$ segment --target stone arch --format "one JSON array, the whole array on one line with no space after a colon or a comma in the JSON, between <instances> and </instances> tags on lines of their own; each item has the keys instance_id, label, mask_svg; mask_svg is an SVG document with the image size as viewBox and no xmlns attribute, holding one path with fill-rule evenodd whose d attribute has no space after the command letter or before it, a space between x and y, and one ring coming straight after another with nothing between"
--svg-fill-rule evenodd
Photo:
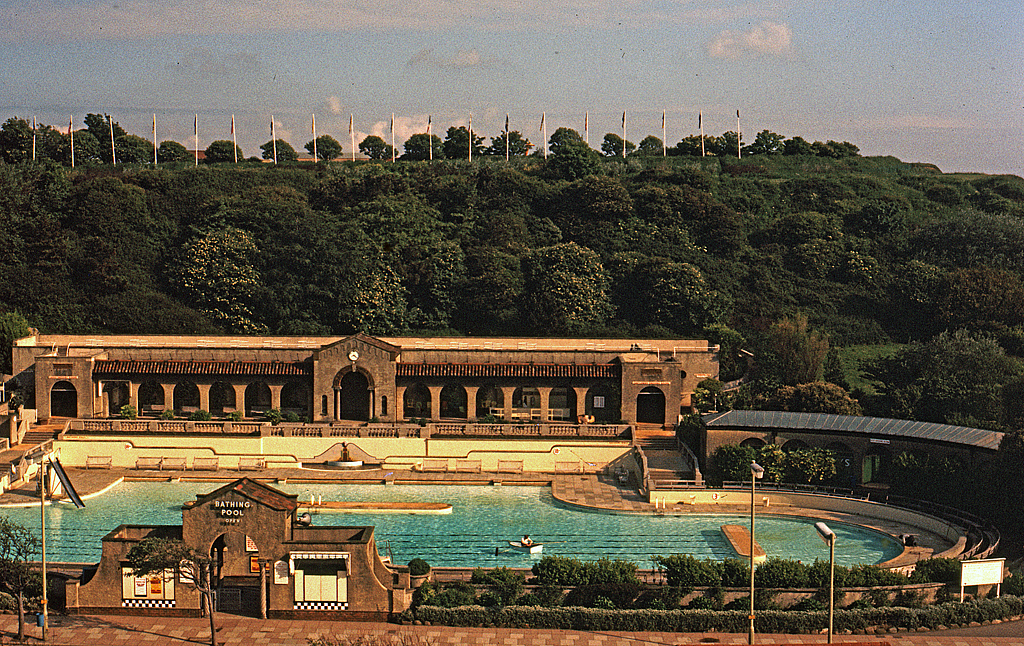
<instances>
[{"instance_id":1,"label":"stone arch","mask_svg":"<svg viewBox=\"0 0 1024 646\"><path fill-rule=\"evenodd\" d=\"M255 552L248 549L256 542L243 532L228 530L216 536L208 549L211 560L213 583L218 588L217 603L217 611L258 618L260 612L259 589L252 584L258 584L259 574L251 571L251 557L259 555L258 546Z\"/></svg>"},{"instance_id":2,"label":"stone arch","mask_svg":"<svg viewBox=\"0 0 1024 646\"><path fill-rule=\"evenodd\" d=\"M618 390L607 384L598 384L589 389L586 396L585 407L585 414L592 417L596 423L616 423L620 418L620 396Z\"/></svg>"},{"instance_id":3,"label":"stone arch","mask_svg":"<svg viewBox=\"0 0 1024 646\"><path fill-rule=\"evenodd\" d=\"M636 419L637 423L664 424L666 418L665 414L666 398L664 392L659 388L655 386L647 386L641 390L637 397L637 410Z\"/></svg>"},{"instance_id":4,"label":"stone arch","mask_svg":"<svg viewBox=\"0 0 1024 646\"><path fill-rule=\"evenodd\" d=\"M284 384L281 393L281 413L293 413L301 417L308 416L312 391L308 384L300 381L289 381Z\"/></svg>"},{"instance_id":5,"label":"stone arch","mask_svg":"<svg viewBox=\"0 0 1024 646\"><path fill-rule=\"evenodd\" d=\"M429 419L431 416L431 395L429 390L423 383L418 383L406 389L403 398L403 414L406 419L421 418Z\"/></svg>"},{"instance_id":6,"label":"stone arch","mask_svg":"<svg viewBox=\"0 0 1024 646\"><path fill-rule=\"evenodd\" d=\"M337 392L341 395L338 397L339 407L337 415L339 419L362 421L369 421L371 414L371 392L369 378L361 371L353 370L344 374L339 382Z\"/></svg>"},{"instance_id":7,"label":"stone arch","mask_svg":"<svg viewBox=\"0 0 1024 646\"><path fill-rule=\"evenodd\" d=\"M217 381L212 384L210 390L210 413L214 416L224 416L231 412L237 410L235 389L225 381Z\"/></svg>"},{"instance_id":8,"label":"stone arch","mask_svg":"<svg viewBox=\"0 0 1024 646\"><path fill-rule=\"evenodd\" d=\"M107 412L108 416L118 416L123 406L130 404L130 391L128 382L119 381L115 382L105 382L103 385L103 392L105 400Z\"/></svg>"},{"instance_id":9,"label":"stone arch","mask_svg":"<svg viewBox=\"0 0 1024 646\"><path fill-rule=\"evenodd\" d=\"M153 412L157 409L163 410L165 403L165 394L163 388L158 382L152 381L144 381L139 388L138 395L140 414L144 412Z\"/></svg>"},{"instance_id":10,"label":"stone arch","mask_svg":"<svg viewBox=\"0 0 1024 646\"><path fill-rule=\"evenodd\" d=\"M836 461L836 473L835 480L838 486L855 487L857 483L857 466L854 452L847 444L840 442L833 442L828 444L827 449L833 453Z\"/></svg>"},{"instance_id":11,"label":"stone arch","mask_svg":"<svg viewBox=\"0 0 1024 646\"><path fill-rule=\"evenodd\" d=\"M244 397L244 413L245 417L258 417L270 410L271 406L271 392L268 385L263 382L253 382L246 386Z\"/></svg>"},{"instance_id":12,"label":"stone arch","mask_svg":"<svg viewBox=\"0 0 1024 646\"><path fill-rule=\"evenodd\" d=\"M440 413L440 418L459 418L463 419L467 418L468 397L466 390L462 385L453 383L445 385L442 389L439 397Z\"/></svg>"},{"instance_id":13,"label":"stone arch","mask_svg":"<svg viewBox=\"0 0 1024 646\"><path fill-rule=\"evenodd\" d=\"M531 410L540 408L540 394L538 388L527 386L525 387L518 387L513 391L512 403L513 409L527 409Z\"/></svg>"},{"instance_id":14,"label":"stone arch","mask_svg":"<svg viewBox=\"0 0 1024 646\"><path fill-rule=\"evenodd\" d=\"M187 381L176 383L172 395L172 408L176 411L193 411L198 409L200 400L198 387L193 382Z\"/></svg>"},{"instance_id":15,"label":"stone arch","mask_svg":"<svg viewBox=\"0 0 1024 646\"><path fill-rule=\"evenodd\" d=\"M65 380L55 382L50 390L50 417L65 417L72 418L77 417L78 394L74 384Z\"/></svg>"},{"instance_id":16,"label":"stone arch","mask_svg":"<svg viewBox=\"0 0 1024 646\"><path fill-rule=\"evenodd\" d=\"M805 441L798 439L790 439L781 447L783 451L787 453L798 450L807 450L812 447Z\"/></svg>"},{"instance_id":17,"label":"stone arch","mask_svg":"<svg viewBox=\"0 0 1024 646\"><path fill-rule=\"evenodd\" d=\"M561 420L563 421L574 420L576 415L576 392L572 387L564 386L555 386L551 391L549 395L549 412L551 420Z\"/></svg>"},{"instance_id":18,"label":"stone arch","mask_svg":"<svg viewBox=\"0 0 1024 646\"><path fill-rule=\"evenodd\" d=\"M504 395L503 390L492 383L478 387L476 401L476 417L479 419L492 414L496 417L504 417Z\"/></svg>"},{"instance_id":19,"label":"stone arch","mask_svg":"<svg viewBox=\"0 0 1024 646\"><path fill-rule=\"evenodd\" d=\"M757 437L749 437L745 439L740 443L740 447L747 447L752 448L756 450L762 448L768 444L762 439Z\"/></svg>"}]
</instances>

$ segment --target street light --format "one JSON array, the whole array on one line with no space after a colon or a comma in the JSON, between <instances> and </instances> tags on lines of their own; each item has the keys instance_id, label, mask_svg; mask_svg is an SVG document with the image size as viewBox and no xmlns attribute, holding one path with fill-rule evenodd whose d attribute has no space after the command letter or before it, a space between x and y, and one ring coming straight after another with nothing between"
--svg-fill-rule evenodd
<instances>
[{"instance_id":1,"label":"street light","mask_svg":"<svg viewBox=\"0 0 1024 646\"><path fill-rule=\"evenodd\" d=\"M755 536L755 487L756 479L762 478L764 474L764 468L752 461L750 465L751 479L751 514L750 537L749 553L750 565L750 583L749 644L755 644L754 631L754 622L755 618L754 609L754 558Z\"/></svg>"},{"instance_id":2,"label":"street light","mask_svg":"<svg viewBox=\"0 0 1024 646\"><path fill-rule=\"evenodd\" d=\"M835 547L836 535L824 522L816 522L814 526L817 532L824 542L829 546L830 552L830 568L829 591L829 610L828 633L827 643L831 644L833 640L834 595L834 579Z\"/></svg>"}]
</instances>

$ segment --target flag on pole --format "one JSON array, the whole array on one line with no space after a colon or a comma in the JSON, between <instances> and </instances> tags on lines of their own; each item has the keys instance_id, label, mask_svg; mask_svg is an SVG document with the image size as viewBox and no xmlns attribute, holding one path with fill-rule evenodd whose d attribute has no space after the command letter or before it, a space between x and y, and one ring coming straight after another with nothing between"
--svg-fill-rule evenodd
<instances>
[{"instance_id":1,"label":"flag on pole","mask_svg":"<svg viewBox=\"0 0 1024 646\"><path fill-rule=\"evenodd\" d=\"M542 137L544 141L544 158L546 161L548 154L548 143L546 134L546 130L545 121L546 113L542 112L542 115L540 127L542 133Z\"/></svg>"},{"instance_id":2,"label":"flag on pole","mask_svg":"<svg viewBox=\"0 0 1024 646\"><path fill-rule=\"evenodd\" d=\"M112 165L116 166L116 155L114 143L114 134L112 120L110 115L106 115L107 117L110 134L111 145L112 159Z\"/></svg>"},{"instance_id":3,"label":"flag on pole","mask_svg":"<svg viewBox=\"0 0 1024 646\"><path fill-rule=\"evenodd\" d=\"M349 132L350 136L351 152L351 159L354 163L355 159L356 148L355 144L354 123L354 117L350 113Z\"/></svg>"},{"instance_id":4,"label":"flag on pole","mask_svg":"<svg viewBox=\"0 0 1024 646\"><path fill-rule=\"evenodd\" d=\"M622 142L623 140L622 157L625 158L626 156L626 113L624 110L622 117Z\"/></svg>"},{"instance_id":5,"label":"flag on pole","mask_svg":"<svg viewBox=\"0 0 1024 646\"><path fill-rule=\"evenodd\" d=\"M698 127L700 135L701 149L701 157L705 157L705 145L702 124L702 113L703 112L699 111L698 120Z\"/></svg>"},{"instance_id":6,"label":"flag on pole","mask_svg":"<svg viewBox=\"0 0 1024 646\"><path fill-rule=\"evenodd\" d=\"M195 146L195 165L198 166L199 139L198 136L198 114L195 114L194 126Z\"/></svg>"},{"instance_id":7,"label":"flag on pole","mask_svg":"<svg viewBox=\"0 0 1024 646\"><path fill-rule=\"evenodd\" d=\"M153 154L154 152L153 161L154 165L157 165L158 161L157 152L157 145L156 122L156 116L154 112L153 117L152 129L153 143Z\"/></svg>"},{"instance_id":8,"label":"flag on pole","mask_svg":"<svg viewBox=\"0 0 1024 646\"><path fill-rule=\"evenodd\" d=\"M392 112L391 119L391 126L390 124L391 136L392 158L392 162L395 162L396 157L395 142L395 116Z\"/></svg>"},{"instance_id":9,"label":"flag on pole","mask_svg":"<svg viewBox=\"0 0 1024 646\"><path fill-rule=\"evenodd\" d=\"M432 119L431 115L428 115L427 130L428 156L429 161L432 161L433 155L433 148L431 130L432 123Z\"/></svg>"},{"instance_id":10,"label":"flag on pole","mask_svg":"<svg viewBox=\"0 0 1024 646\"><path fill-rule=\"evenodd\" d=\"M235 117L232 113L231 122L231 130L233 147L234 163L238 163L237 154L238 147L237 149L235 126Z\"/></svg>"},{"instance_id":11,"label":"flag on pole","mask_svg":"<svg viewBox=\"0 0 1024 646\"><path fill-rule=\"evenodd\" d=\"M472 147L473 149L472 140L472 116L470 113L468 120L468 133L469 137L468 150L468 161L472 162Z\"/></svg>"},{"instance_id":12,"label":"flag on pole","mask_svg":"<svg viewBox=\"0 0 1024 646\"><path fill-rule=\"evenodd\" d=\"M508 162L510 153L509 134L509 116L510 115L506 114L505 126L504 131L505 138L506 156L506 162Z\"/></svg>"},{"instance_id":13,"label":"flag on pole","mask_svg":"<svg viewBox=\"0 0 1024 646\"><path fill-rule=\"evenodd\" d=\"M313 142L313 151L314 163L318 160L317 150L316 131L315 116L315 112L312 116L311 127Z\"/></svg>"},{"instance_id":14,"label":"flag on pole","mask_svg":"<svg viewBox=\"0 0 1024 646\"><path fill-rule=\"evenodd\" d=\"M36 118L37 117L33 116L32 127L32 160L35 161L36 159Z\"/></svg>"},{"instance_id":15,"label":"flag on pole","mask_svg":"<svg viewBox=\"0 0 1024 646\"><path fill-rule=\"evenodd\" d=\"M741 149L740 142L741 138L740 129L740 110L738 109L736 110L737 126L736 130L737 142L737 159L741 158Z\"/></svg>"},{"instance_id":16,"label":"flag on pole","mask_svg":"<svg viewBox=\"0 0 1024 646\"><path fill-rule=\"evenodd\" d=\"M273 154L273 162L276 166L277 162L277 151L274 118L271 114L271 122L270 129Z\"/></svg>"},{"instance_id":17,"label":"flag on pole","mask_svg":"<svg viewBox=\"0 0 1024 646\"><path fill-rule=\"evenodd\" d=\"M589 112L586 110L585 115L584 125L585 137L585 143L589 146Z\"/></svg>"},{"instance_id":18,"label":"flag on pole","mask_svg":"<svg viewBox=\"0 0 1024 646\"><path fill-rule=\"evenodd\" d=\"M73 125L73 114L69 118L69 133L71 156L70 154L71 163L71 167L74 168L75 164L74 148Z\"/></svg>"}]
</instances>

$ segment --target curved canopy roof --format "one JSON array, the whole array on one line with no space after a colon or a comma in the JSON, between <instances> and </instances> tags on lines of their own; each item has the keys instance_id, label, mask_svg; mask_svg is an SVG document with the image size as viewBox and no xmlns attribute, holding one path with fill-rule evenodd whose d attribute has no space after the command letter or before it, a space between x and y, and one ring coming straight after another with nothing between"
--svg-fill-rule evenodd
<instances>
[{"instance_id":1,"label":"curved canopy roof","mask_svg":"<svg viewBox=\"0 0 1024 646\"><path fill-rule=\"evenodd\" d=\"M883 418L831 414L749 410L734 410L704 415L702 419L707 428L762 429L772 428L811 432L819 431L879 436L894 436L967 445L997 451L1004 433L994 431L926 422Z\"/></svg>"}]
</instances>

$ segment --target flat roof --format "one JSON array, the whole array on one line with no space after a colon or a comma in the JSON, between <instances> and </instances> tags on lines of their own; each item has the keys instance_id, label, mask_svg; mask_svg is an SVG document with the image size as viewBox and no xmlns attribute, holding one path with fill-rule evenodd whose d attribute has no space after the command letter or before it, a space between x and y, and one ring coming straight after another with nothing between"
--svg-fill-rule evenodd
<instances>
[{"instance_id":1,"label":"flat roof","mask_svg":"<svg viewBox=\"0 0 1024 646\"><path fill-rule=\"evenodd\" d=\"M966 445L992 450L998 449L1004 434L996 431L910 420L832 414L750 410L735 410L704 415L702 419L706 427L713 428L763 429L768 428L808 431L826 431L879 436L902 437Z\"/></svg>"},{"instance_id":2,"label":"flat roof","mask_svg":"<svg viewBox=\"0 0 1024 646\"><path fill-rule=\"evenodd\" d=\"M375 336L380 340L400 347L404 350L441 350L568 351L626 353L632 350L662 353L708 352L716 349L705 340L671 339L634 339L554 338L513 337L407 337ZM209 336L153 335L93 335L42 334L17 340L14 345L21 347L90 348L100 349L115 347L164 348L296 349L315 350L349 338L355 335L314 337L310 336Z\"/></svg>"}]
</instances>

